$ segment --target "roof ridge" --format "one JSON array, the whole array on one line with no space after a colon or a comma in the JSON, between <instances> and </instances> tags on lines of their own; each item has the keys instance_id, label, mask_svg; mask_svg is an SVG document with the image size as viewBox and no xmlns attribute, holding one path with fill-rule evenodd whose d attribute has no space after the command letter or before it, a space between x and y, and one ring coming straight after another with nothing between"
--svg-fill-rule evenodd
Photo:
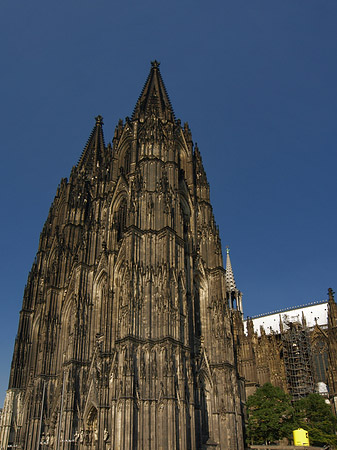
<instances>
[{"instance_id":1,"label":"roof ridge","mask_svg":"<svg viewBox=\"0 0 337 450\"><path fill-rule=\"evenodd\" d=\"M301 309L306 307L328 303L328 300L323 300L321 301L316 301L307 303L309 304L300 305L292 307L288 307L283 309L277 310L272 311L267 313L263 313L251 316L247 316L247 318L245 320L249 318L249 319L253 319L267 316L279 313L281 313L298 309Z\"/></svg>"}]
</instances>

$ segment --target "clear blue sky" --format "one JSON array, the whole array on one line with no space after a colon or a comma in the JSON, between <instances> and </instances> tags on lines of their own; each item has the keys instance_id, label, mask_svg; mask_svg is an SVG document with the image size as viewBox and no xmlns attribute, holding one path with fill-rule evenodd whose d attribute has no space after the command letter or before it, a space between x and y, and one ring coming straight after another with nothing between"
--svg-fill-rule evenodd
<instances>
[{"instance_id":1,"label":"clear blue sky","mask_svg":"<svg viewBox=\"0 0 337 450\"><path fill-rule=\"evenodd\" d=\"M149 71L151 60L157 59L177 118L189 122L194 141L198 142L210 184L215 217L220 228L223 247L230 245L233 268L238 287L244 292L244 312L250 315L324 299L329 286L337 290L336 249L337 212L336 208L337 130L337 0L182 0L160 1L63 0L55 2L40 0L2 0L0 8L1 81L0 85L1 169L1 231L0 404L5 393L24 286L37 249L39 236L60 179L69 175L72 165L76 164L93 126L95 115L103 114L106 143L111 140L118 120L131 114Z\"/></svg>"}]
</instances>

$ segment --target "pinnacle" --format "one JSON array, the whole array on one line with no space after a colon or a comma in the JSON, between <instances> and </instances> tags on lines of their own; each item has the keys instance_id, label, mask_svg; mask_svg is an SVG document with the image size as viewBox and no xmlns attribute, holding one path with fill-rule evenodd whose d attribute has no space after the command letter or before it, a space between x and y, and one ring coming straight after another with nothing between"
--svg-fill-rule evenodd
<instances>
[{"instance_id":1,"label":"pinnacle","mask_svg":"<svg viewBox=\"0 0 337 450\"><path fill-rule=\"evenodd\" d=\"M91 133L78 163L78 168L83 168L91 172L95 167L99 165L103 157L104 149L105 148L103 130L102 126L103 124L103 117L99 114L95 119L95 125Z\"/></svg>"},{"instance_id":2,"label":"pinnacle","mask_svg":"<svg viewBox=\"0 0 337 450\"><path fill-rule=\"evenodd\" d=\"M335 327L337 323L337 306L334 299L334 292L330 287L328 290L329 300L328 299L329 308L329 312L328 316L329 318L329 322L330 326Z\"/></svg>"},{"instance_id":3,"label":"pinnacle","mask_svg":"<svg viewBox=\"0 0 337 450\"><path fill-rule=\"evenodd\" d=\"M230 255L230 250L228 246L226 248L227 257L226 262L226 287L228 292L232 292L237 290L236 285L232 268L231 264Z\"/></svg>"},{"instance_id":4,"label":"pinnacle","mask_svg":"<svg viewBox=\"0 0 337 450\"><path fill-rule=\"evenodd\" d=\"M104 123L103 121L103 117L101 115L97 115L99 116L95 117L96 122L96 126L99 125L103 125Z\"/></svg>"},{"instance_id":5,"label":"pinnacle","mask_svg":"<svg viewBox=\"0 0 337 450\"><path fill-rule=\"evenodd\" d=\"M151 62L151 67L150 72L135 107L132 117L133 120L138 119L143 122L147 117L154 116L164 120L166 120L174 122L175 120L173 109L171 104L163 81L160 72L159 67L160 63L156 60Z\"/></svg>"},{"instance_id":6,"label":"pinnacle","mask_svg":"<svg viewBox=\"0 0 337 450\"><path fill-rule=\"evenodd\" d=\"M161 63L156 60L152 61L151 60L151 65L154 69L158 69L160 65L160 64Z\"/></svg>"},{"instance_id":7,"label":"pinnacle","mask_svg":"<svg viewBox=\"0 0 337 450\"><path fill-rule=\"evenodd\" d=\"M333 301L332 302L334 301L334 296L335 292L331 289L333 288L330 288L328 289L329 301Z\"/></svg>"}]
</instances>

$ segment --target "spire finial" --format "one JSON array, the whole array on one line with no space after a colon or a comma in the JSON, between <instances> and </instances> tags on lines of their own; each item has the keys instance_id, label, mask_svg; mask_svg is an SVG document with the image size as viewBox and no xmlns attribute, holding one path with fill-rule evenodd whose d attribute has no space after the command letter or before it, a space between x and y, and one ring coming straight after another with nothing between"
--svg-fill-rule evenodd
<instances>
[{"instance_id":1,"label":"spire finial","mask_svg":"<svg viewBox=\"0 0 337 450\"><path fill-rule=\"evenodd\" d=\"M157 69L159 68L160 64L161 63L156 60L152 61L151 60L151 64L152 68Z\"/></svg>"},{"instance_id":2,"label":"spire finial","mask_svg":"<svg viewBox=\"0 0 337 450\"><path fill-rule=\"evenodd\" d=\"M230 254L230 249L228 245L226 245L226 254L230 255L228 254Z\"/></svg>"},{"instance_id":3,"label":"spire finial","mask_svg":"<svg viewBox=\"0 0 337 450\"><path fill-rule=\"evenodd\" d=\"M99 116L95 117L96 123L96 125L103 125L103 117L101 115L97 115Z\"/></svg>"}]
</instances>

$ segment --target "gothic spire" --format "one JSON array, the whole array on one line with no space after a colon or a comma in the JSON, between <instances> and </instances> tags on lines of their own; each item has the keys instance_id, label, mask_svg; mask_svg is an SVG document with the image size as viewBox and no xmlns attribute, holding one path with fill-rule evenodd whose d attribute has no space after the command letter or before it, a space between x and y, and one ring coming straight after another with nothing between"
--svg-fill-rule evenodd
<instances>
[{"instance_id":1,"label":"gothic spire","mask_svg":"<svg viewBox=\"0 0 337 450\"><path fill-rule=\"evenodd\" d=\"M227 246L226 251L227 255L226 262L226 286L227 292L234 292L237 290L233 272L231 264L230 255L230 250Z\"/></svg>"},{"instance_id":2,"label":"gothic spire","mask_svg":"<svg viewBox=\"0 0 337 450\"><path fill-rule=\"evenodd\" d=\"M163 120L168 120L174 122L175 120L173 109L160 73L159 68L160 63L156 60L151 62L151 69L148 77L145 83L144 87L136 104L132 117L133 120L138 119L142 122L147 117L153 114Z\"/></svg>"},{"instance_id":3,"label":"gothic spire","mask_svg":"<svg viewBox=\"0 0 337 450\"><path fill-rule=\"evenodd\" d=\"M237 289L232 268L229 253L231 252L227 246L226 251L227 255L226 262L226 284L227 300L228 298L230 308L234 310L234 304L239 312L243 313L242 302L242 293Z\"/></svg>"},{"instance_id":4,"label":"gothic spire","mask_svg":"<svg viewBox=\"0 0 337 450\"><path fill-rule=\"evenodd\" d=\"M78 163L78 170L84 170L88 172L92 172L95 168L100 166L103 158L105 146L104 140L103 129L102 127L103 123L103 118L100 114L95 119L96 121L95 125L91 133Z\"/></svg>"}]
</instances>

